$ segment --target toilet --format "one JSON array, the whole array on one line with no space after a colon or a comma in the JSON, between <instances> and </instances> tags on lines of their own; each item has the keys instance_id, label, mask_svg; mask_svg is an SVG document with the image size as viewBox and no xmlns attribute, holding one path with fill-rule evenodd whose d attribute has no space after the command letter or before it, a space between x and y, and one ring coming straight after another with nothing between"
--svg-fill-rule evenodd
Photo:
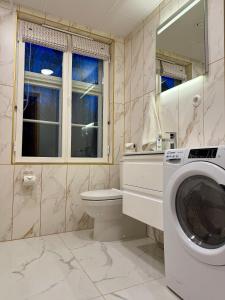
<instances>
[{"instance_id":1,"label":"toilet","mask_svg":"<svg viewBox=\"0 0 225 300\"><path fill-rule=\"evenodd\" d=\"M88 191L80 194L81 198L84 204L85 209L88 215L90 215L94 220L94 234L93 239L99 241L110 241L119 240L123 238L123 225L122 202L122 191L115 189L107 189L103 190Z\"/></svg>"}]
</instances>

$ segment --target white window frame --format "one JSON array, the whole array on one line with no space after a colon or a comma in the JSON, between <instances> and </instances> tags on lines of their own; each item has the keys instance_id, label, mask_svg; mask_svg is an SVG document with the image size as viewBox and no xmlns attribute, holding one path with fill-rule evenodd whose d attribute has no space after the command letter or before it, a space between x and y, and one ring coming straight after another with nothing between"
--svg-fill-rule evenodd
<instances>
[{"instance_id":1,"label":"white window frame","mask_svg":"<svg viewBox=\"0 0 225 300\"><path fill-rule=\"evenodd\" d=\"M71 124L72 102L72 52L64 52L63 55L62 90L61 108L62 106L61 124L62 128L61 133L62 138L61 157L26 157L22 156L23 121L23 112L25 72L24 68L25 64L25 43L18 39L17 52L17 73L16 96L16 120L14 144L14 162L17 163L83 163L87 164L110 163L109 142L109 132L110 128L109 111L109 61L103 61L104 82L103 89L103 102L102 137L102 157L71 157L71 146L72 128ZM42 86L49 86L44 80ZM43 75L37 76L39 81ZM26 75L30 75L28 71Z\"/></svg>"}]
</instances>

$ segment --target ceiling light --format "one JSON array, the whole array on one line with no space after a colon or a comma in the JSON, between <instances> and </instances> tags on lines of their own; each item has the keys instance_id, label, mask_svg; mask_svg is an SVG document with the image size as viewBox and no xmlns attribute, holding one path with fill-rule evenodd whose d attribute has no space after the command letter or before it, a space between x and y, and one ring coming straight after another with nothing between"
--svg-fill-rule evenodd
<instances>
[{"instance_id":1,"label":"ceiling light","mask_svg":"<svg viewBox=\"0 0 225 300\"><path fill-rule=\"evenodd\" d=\"M186 13L190 10L197 4L202 0L195 0L186 7L176 15L167 23L160 28L159 29L157 32L158 35L164 31L166 29L180 18Z\"/></svg>"},{"instance_id":2,"label":"ceiling light","mask_svg":"<svg viewBox=\"0 0 225 300\"><path fill-rule=\"evenodd\" d=\"M53 74L54 72L50 69L42 69L41 72L43 75L49 76Z\"/></svg>"}]
</instances>

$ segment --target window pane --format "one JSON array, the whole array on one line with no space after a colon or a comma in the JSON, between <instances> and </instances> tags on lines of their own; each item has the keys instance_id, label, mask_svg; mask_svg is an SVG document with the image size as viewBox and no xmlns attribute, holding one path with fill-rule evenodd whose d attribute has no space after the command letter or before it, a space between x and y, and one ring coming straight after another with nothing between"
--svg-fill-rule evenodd
<instances>
[{"instance_id":1,"label":"window pane","mask_svg":"<svg viewBox=\"0 0 225 300\"><path fill-rule=\"evenodd\" d=\"M63 52L42 46L29 43L25 43L25 71L27 71L37 73L43 73L42 69L43 70L49 70L53 72L50 75L58 77L62 77L62 70Z\"/></svg>"},{"instance_id":2,"label":"window pane","mask_svg":"<svg viewBox=\"0 0 225 300\"><path fill-rule=\"evenodd\" d=\"M49 88L28 84L24 84L24 110L23 115L24 119L30 119L50 121L59 122L59 108L60 90L58 89Z\"/></svg>"},{"instance_id":3,"label":"window pane","mask_svg":"<svg viewBox=\"0 0 225 300\"><path fill-rule=\"evenodd\" d=\"M74 92L72 94L72 123L81 124L85 124L94 123L94 125L98 125L98 96L92 95L85 95L80 93Z\"/></svg>"},{"instance_id":4,"label":"window pane","mask_svg":"<svg viewBox=\"0 0 225 300\"><path fill-rule=\"evenodd\" d=\"M101 60L94 58L80 55L76 54L73 54L72 69L72 80L80 81L88 83L97 84L101 84L102 78L102 64L103 66L102 60Z\"/></svg>"},{"instance_id":5,"label":"window pane","mask_svg":"<svg viewBox=\"0 0 225 300\"><path fill-rule=\"evenodd\" d=\"M45 157L57 157L61 155L61 138L62 134L61 125L61 118L62 84L63 52L30 43L25 43L25 66L23 116L22 156Z\"/></svg>"},{"instance_id":6,"label":"window pane","mask_svg":"<svg viewBox=\"0 0 225 300\"><path fill-rule=\"evenodd\" d=\"M99 141L101 144L101 139L99 139L99 130L96 128L88 127L85 126L81 127L72 127L72 137L71 156L74 157L101 157L102 153L97 151L101 151L102 147L102 145L98 145Z\"/></svg>"},{"instance_id":7,"label":"window pane","mask_svg":"<svg viewBox=\"0 0 225 300\"><path fill-rule=\"evenodd\" d=\"M163 92L179 85L182 84L182 80L169 77L163 76L161 76L161 92Z\"/></svg>"},{"instance_id":8,"label":"window pane","mask_svg":"<svg viewBox=\"0 0 225 300\"><path fill-rule=\"evenodd\" d=\"M27 122L23 122L23 139L22 156L45 157L58 157L59 155L58 150L59 152L59 126L57 125L40 124Z\"/></svg>"}]
</instances>

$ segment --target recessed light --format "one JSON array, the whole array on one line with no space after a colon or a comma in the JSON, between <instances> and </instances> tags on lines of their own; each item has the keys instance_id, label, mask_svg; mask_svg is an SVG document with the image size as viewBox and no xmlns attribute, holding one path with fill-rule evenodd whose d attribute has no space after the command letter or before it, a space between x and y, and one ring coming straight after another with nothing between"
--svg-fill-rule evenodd
<instances>
[{"instance_id":1,"label":"recessed light","mask_svg":"<svg viewBox=\"0 0 225 300\"><path fill-rule=\"evenodd\" d=\"M41 72L43 75L49 76L53 74L54 72L50 69L42 69Z\"/></svg>"}]
</instances>

